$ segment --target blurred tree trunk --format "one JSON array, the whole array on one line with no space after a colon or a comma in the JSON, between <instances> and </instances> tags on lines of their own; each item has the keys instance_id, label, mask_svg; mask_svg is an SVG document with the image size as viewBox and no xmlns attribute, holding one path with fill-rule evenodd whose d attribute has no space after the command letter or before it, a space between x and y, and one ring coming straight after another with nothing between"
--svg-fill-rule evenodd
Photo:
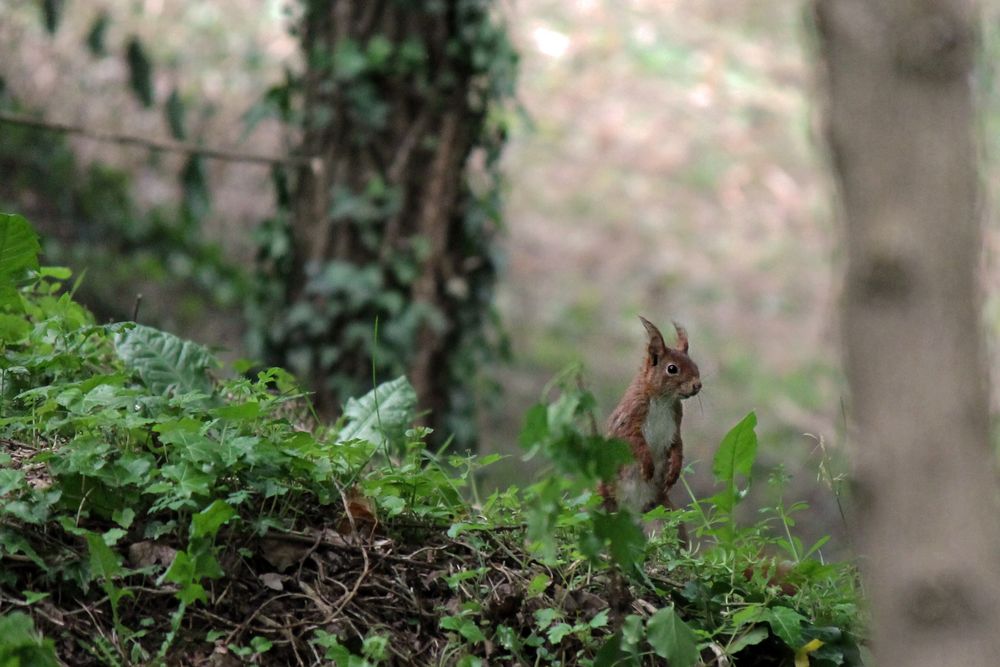
<instances>
[{"instance_id":1,"label":"blurred tree trunk","mask_svg":"<svg viewBox=\"0 0 1000 667\"><path fill-rule=\"evenodd\" d=\"M410 3L387 0L303 0L304 12L299 33L307 65L300 89L304 99L302 152L320 156L297 174L291 193L291 260L284 306L269 342L273 361L285 363L310 380L319 410L328 416L336 413L346 398L371 389L374 360L379 380L405 372L415 387L426 421L442 435L456 427L444 421L470 405L475 362L490 343L475 338L490 326L494 269L492 242L497 222L494 210L484 210L482 193L473 193L468 184L470 156L479 158L479 169L489 172L503 141L488 119L507 61L514 57L491 11L492 0ZM379 322L378 343L374 343L376 318Z\"/></svg>"},{"instance_id":2,"label":"blurred tree trunk","mask_svg":"<svg viewBox=\"0 0 1000 667\"><path fill-rule=\"evenodd\" d=\"M874 613L877 664L914 666L995 665L1000 661L1000 560L995 475L989 441L987 369L981 334L978 279L981 256L981 227L971 69L977 47L977 17L975 3L962 0L815 0L829 98L828 141L841 193L848 249L844 320L848 376L857 431L856 495L859 542Z\"/></svg>"}]
</instances>

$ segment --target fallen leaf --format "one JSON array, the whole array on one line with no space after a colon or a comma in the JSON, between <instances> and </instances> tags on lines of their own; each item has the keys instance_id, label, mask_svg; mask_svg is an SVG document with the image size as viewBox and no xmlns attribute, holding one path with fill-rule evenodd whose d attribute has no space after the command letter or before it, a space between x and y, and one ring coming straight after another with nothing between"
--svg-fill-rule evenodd
<instances>
[{"instance_id":1,"label":"fallen leaf","mask_svg":"<svg viewBox=\"0 0 1000 667\"><path fill-rule=\"evenodd\" d=\"M164 544L153 541L142 541L133 543L127 548L127 557L130 565L137 568L150 566L156 564L168 566L172 563L178 551Z\"/></svg>"},{"instance_id":2,"label":"fallen leaf","mask_svg":"<svg viewBox=\"0 0 1000 667\"><path fill-rule=\"evenodd\" d=\"M795 667L809 667L809 653L816 651L823 646L823 642L818 639L813 639L796 651L795 660Z\"/></svg>"},{"instance_id":3,"label":"fallen leaf","mask_svg":"<svg viewBox=\"0 0 1000 667\"><path fill-rule=\"evenodd\" d=\"M281 591L285 588L283 582L285 577L275 572L260 574L258 579L268 588L277 591Z\"/></svg>"},{"instance_id":4,"label":"fallen leaf","mask_svg":"<svg viewBox=\"0 0 1000 667\"><path fill-rule=\"evenodd\" d=\"M261 540L261 554L266 561L276 568L278 572L283 572L292 566L301 562L310 552L310 546L298 542L288 541L273 537L269 537Z\"/></svg>"}]
</instances>

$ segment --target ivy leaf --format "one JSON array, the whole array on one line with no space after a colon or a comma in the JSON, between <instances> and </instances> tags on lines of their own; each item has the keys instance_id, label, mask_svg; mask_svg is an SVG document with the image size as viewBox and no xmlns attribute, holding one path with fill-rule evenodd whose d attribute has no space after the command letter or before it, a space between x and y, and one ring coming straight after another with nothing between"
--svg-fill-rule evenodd
<instances>
[{"instance_id":1,"label":"ivy leaf","mask_svg":"<svg viewBox=\"0 0 1000 667\"><path fill-rule=\"evenodd\" d=\"M209 211L211 202L211 196L208 183L208 177L204 159L200 155L192 154L186 161L180 175L180 181L183 193L182 205L184 213L188 216L186 223L192 226L196 221L205 217Z\"/></svg>"},{"instance_id":2,"label":"ivy leaf","mask_svg":"<svg viewBox=\"0 0 1000 667\"><path fill-rule=\"evenodd\" d=\"M757 438L754 430L757 420L754 412L750 412L745 418L729 431L722 441L713 462L712 470L716 480L726 485L724 491L713 498L721 512L730 512L742 496L736 485L736 475L742 475L748 479L756 456Z\"/></svg>"},{"instance_id":3,"label":"ivy leaf","mask_svg":"<svg viewBox=\"0 0 1000 667\"><path fill-rule=\"evenodd\" d=\"M50 35L55 33L61 20L65 0L43 0L42 5L43 19L46 30Z\"/></svg>"},{"instance_id":4,"label":"ivy leaf","mask_svg":"<svg viewBox=\"0 0 1000 667\"><path fill-rule=\"evenodd\" d=\"M180 141L186 139L185 112L185 108L184 103L175 87L169 95L165 104L164 110L169 129L174 139Z\"/></svg>"},{"instance_id":5,"label":"ivy leaf","mask_svg":"<svg viewBox=\"0 0 1000 667\"><path fill-rule=\"evenodd\" d=\"M348 422L339 433L338 442L344 442L355 439L364 440L379 445L387 438L401 435L412 420L412 415L416 402L416 392L404 375L394 380L382 384L359 399L349 399L343 412Z\"/></svg>"},{"instance_id":6,"label":"ivy leaf","mask_svg":"<svg viewBox=\"0 0 1000 667\"><path fill-rule=\"evenodd\" d=\"M102 56L106 53L105 38L107 28L110 22L108 11L101 11L95 18L91 25L86 38L86 45L93 55L98 56Z\"/></svg>"},{"instance_id":7,"label":"ivy leaf","mask_svg":"<svg viewBox=\"0 0 1000 667\"><path fill-rule=\"evenodd\" d=\"M129 369L137 373L145 386L153 393L160 394L171 391L184 392L198 391L207 394L211 392L211 383L206 373L207 369L219 365L206 348L190 341L185 341L172 334L144 325L136 325L118 334L115 341L115 347L118 355Z\"/></svg>"},{"instance_id":8,"label":"ivy leaf","mask_svg":"<svg viewBox=\"0 0 1000 667\"><path fill-rule=\"evenodd\" d=\"M22 217L18 215L0 213L0 286L12 283L26 270L38 268L38 256L40 249L37 236L29 223Z\"/></svg>"},{"instance_id":9,"label":"ivy leaf","mask_svg":"<svg viewBox=\"0 0 1000 667\"><path fill-rule=\"evenodd\" d=\"M146 107L152 106L154 99L152 64L141 42L137 37L133 36L128 41L126 49L126 59L128 64L130 77L130 85L134 93L141 103Z\"/></svg>"},{"instance_id":10,"label":"ivy leaf","mask_svg":"<svg viewBox=\"0 0 1000 667\"><path fill-rule=\"evenodd\" d=\"M660 657L667 659L671 667L692 667L697 664L700 658L694 634L690 627L678 616L674 607L667 607L656 612L647 622L647 638L655 653Z\"/></svg>"}]
</instances>

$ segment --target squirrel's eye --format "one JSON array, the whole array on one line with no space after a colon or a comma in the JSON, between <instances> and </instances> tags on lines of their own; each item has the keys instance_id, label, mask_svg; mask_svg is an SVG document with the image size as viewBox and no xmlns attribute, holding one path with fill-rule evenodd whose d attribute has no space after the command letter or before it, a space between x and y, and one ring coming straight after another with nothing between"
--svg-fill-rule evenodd
<instances>
[{"instance_id":1,"label":"squirrel's eye","mask_svg":"<svg viewBox=\"0 0 1000 667\"><path fill-rule=\"evenodd\" d=\"M679 369L677 365L673 364L669 364L666 369L668 375L676 375L679 373Z\"/></svg>"}]
</instances>

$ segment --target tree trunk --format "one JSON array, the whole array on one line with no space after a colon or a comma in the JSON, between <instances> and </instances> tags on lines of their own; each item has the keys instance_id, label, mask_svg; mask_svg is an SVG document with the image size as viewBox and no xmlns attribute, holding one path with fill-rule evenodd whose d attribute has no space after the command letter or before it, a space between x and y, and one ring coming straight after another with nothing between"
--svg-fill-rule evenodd
<instances>
[{"instance_id":1,"label":"tree trunk","mask_svg":"<svg viewBox=\"0 0 1000 667\"><path fill-rule=\"evenodd\" d=\"M840 190L848 251L844 314L847 371L856 430L855 496L860 549L874 616L874 649L879 665L936 666L996 665L1000 659L1000 559L995 474L989 440L987 369L981 332L978 272L981 260L981 226L971 69L977 46L977 19L975 3L959 0L814 0L829 95L828 142Z\"/></svg>"},{"instance_id":2,"label":"tree trunk","mask_svg":"<svg viewBox=\"0 0 1000 667\"><path fill-rule=\"evenodd\" d=\"M415 388L427 423L446 437L462 404L472 406L470 360L489 346L484 331L489 328L494 270L492 242L498 222L467 185L470 157L477 149L490 154L485 162L492 164L502 137L492 130L488 115L497 90L496 63L513 56L491 12L491 0L415 3L386 0L305 0L300 34L307 65L300 89L304 95L303 152L320 156L297 174L293 188L290 222L292 254L283 302L268 340L272 361L287 364L310 381L320 413L334 416L346 398L370 390L374 373L379 381L406 372Z\"/></svg>"}]
</instances>

